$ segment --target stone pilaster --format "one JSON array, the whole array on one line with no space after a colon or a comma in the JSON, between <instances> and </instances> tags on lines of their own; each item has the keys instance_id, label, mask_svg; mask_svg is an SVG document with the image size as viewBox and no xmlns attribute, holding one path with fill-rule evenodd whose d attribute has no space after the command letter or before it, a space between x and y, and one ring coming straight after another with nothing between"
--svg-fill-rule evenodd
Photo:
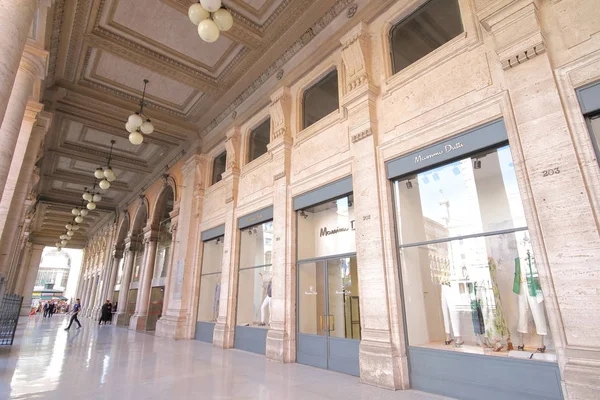
<instances>
[{"instance_id":1,"label":"stone pilaster","mask_svg":"<svg viewBox=\"0 0 600 400\"><path fill-rule=\"evenodd\" d=\"M198 212L202 204L202 197L198 194L203 193L205 185L206 160L201 156L195 154L188 159L182 168L183 178L178 213L172 221L172 227L174 222L173 240L171 261L165 296L165 304L163 304L163 314L157 323L156 335L172 339L189 339L193 337L193 330L195 326L195 315L191 315L193 304L198 283L197 272L199 267L197 257L197 246L199 245L198 230L200 216Z\"/></svg>"},{"instance_id":2,"label":"stone pilaster","mask_svg":"<svg viewBox=\"0 0 600 400\"><path fill-rule=\"evenodd\" d=\"M127 304L129 291L129 287L131 282L135 251L137 244L138 243L132 242L131 236L125 239L124 258L125 256L124 267L119 293L117 313L113 315L113 324L120 325L129 325L129 322L127 318Z\"/></svg>"},{"instance_id":3,"label":"stone pilaster","mask_svg":"<svg viewBox=\"0 0 600 400\"><path fill-rule=\"evenodd\" d=\"M18 274L15 286L13 291L14 293L22 296L23 291L26 277L27 277L28 267L32 253L32 248L33 244L27 240L23 246L22 255L19 261Z\"/></svg>"},{"instance_id":4,"label":"stone pilaster","mask_svg":"<svg viewBox=\"0 0 600 400\"><path fill-rule=\"evenodd\" d=\"M482 26L492 34L496 52L503 67L516 129L509 129L509 140L516 145L513 154L516 169L528 171L528 182L518 182L522 192L531 198L525 204L526 217L536 257L552 338L555 344L566 399L587 399L597 397L600 389L600 315L597 309L600 301L600 238L597 221L587 185L573 143L573 134L570 130L556 83L551 60L547 51L536 0L511 1L507 6L482 16ZM548 170L561 172L545 176L542 172ZM522 159L515 156L521 149Z\"/></svg>"},{"instance_id":5,"label":"stone pilaster","mask_svg":"<svg viewBox=\"0 0 600 400\"><path fill-rule=\"evenodd\" d=\"M156 254L158 236L158 232L156 228L152 226L147 226L144 230L144 264L138 292L138 296L136 302L136 309L130 320L129 329L142 331L146 330L150 297Z\"/></svg>"},{"instance_id":6,"label":"stone pilaster","mask_svg":"<svg viewBox=\"0 0 600 400\"><path fill-rule=\"evenodd\" d=\"M352 173L354 192L354 205L356 225L356 241L361 319L360 368L360 376L361 382L391 389L403 389L408 387L407 358L399 348L405 344L394 342L388 297L392 294L388 289L384 243L384 233L383 220L380 209L380 179L377 167L377 119L375 102L379 90L372 85L369 57L369 32L362 22L341 39L346 87L345 86L342 102L348 113L351 150L353 156Z\"/></svg>"},{"instance_id":7,"label":"stone pilaster","mask_svg":"<svg viewBox=\"0 0 600 400\"><path fill-rule=\"evenodd\" d=\"M267 335L266 352L267 358L280 362L294 362L296 353L295 330L295 312L294 307L296 281L295 262L295 221L291 195L289 191L292 142L290 125L291 103L290 93L288 87L282 87L271 98L270 114L271 118L271 141L268 148L272 156L272 162L274 185L273 208L273 230L275 234L272 251L273 274L272 279L271 324Z\"/></svg>"},{"instance_id":8,"label":"stone pilaster","mask_svg":"<svg viewBox=\"0 0 600 400\"><path fill-rule=\"evenodd\" d=\"M112 253L111 260L111 264L109 280L107 288L105 295L106 298L112 301L116 283L116 280L118 276L118 272L120 261L123 257L124 254L123 249L115 248Z\"/></svg>"},{"instance_id":9,"label":"stone pilaster","mask_svg":"<svg viewBox=\"0 0 600 400\"><path fill-rule=\"evenodd\" d=\"M219 313L213 336L213 344L222 348L229 348L233 347L237 298L238 263L239 257L239 232L236 221L236 210L240 172L239 165L240 137L239 127L234 127L227 135L226 149L227 153L227 169L223 176L226 197L225 212L225 226L224 241Z\"/></svg>"},{"instance_id":10,"label":"stone pilaster","mask_svg":"<svg viewBox=\"0 0 600 400\"><path fill-rule=\"evenodd\" d=\"M27 272L22 293L23 299L20 316L28 315L31 309L32 295L35 282L38 273L44 247L44 245L37 244L33 244L31 254L27 268Z\"/></svg>"}]
</instances>

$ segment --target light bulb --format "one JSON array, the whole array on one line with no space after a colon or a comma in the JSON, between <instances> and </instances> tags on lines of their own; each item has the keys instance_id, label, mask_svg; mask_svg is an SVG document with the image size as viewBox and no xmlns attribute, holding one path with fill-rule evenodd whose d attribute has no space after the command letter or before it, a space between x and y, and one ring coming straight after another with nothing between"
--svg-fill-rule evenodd
<instances>
[{"instance_id":1,"label":"light bulb","mask_svg":"<svg viewBox=\"0 0 600 400\"><path fill-rule=\"evenodd\" d=\"M83 218L81 216L77 216L75 219L76 222L79 223L83 222Z\"/></svg>"},{"instance_id":2,"label":"light bulb","mask_svg":"<svg viewBox=\"0 0 600 400\"><path fill-rule=\"evenodd\" d=\"M95 202L98 202L102 200L102 197L98 194L94 194L92 199L94 203Z\"/></svg>"},{"instance_id":3,"label":"light bulb","mask_svg":"<svg viewBox=\"0 0 600 400\"><path fill-rule=\"evenodd\" d=\"M71 241L71 236L67 236L65 240L68 242L70 239Z\"/></svg>"},{"instance_id":4,"label":"light bulb","mask_svg":"<svg viewBox=\"0 0 600 400\"><path fill-rule=\"evenodd\" d=\"M73 231L77 231L81 228L77 225L74 225L73 227Z\"/></svg>"},{"instance_id":5,"label":"light bulb","mask_svg":"<svg viewBox=\"0 0 600 400\"><path fill-rule=\"evenodd\" d=\"M112 169L108 168L104 170L104 177L110 182L116 180L116 175Z\"/></svg>"},{"instance_id":6,"label":"light bulb","mask_svg":"<svg viewBox=\"0 0 600 400\"><path fill-rule=\"evenodd\" d=\"M86 209L82 209L80 213L81 216L84 217L88 215L89 211Z\"/></svg>"},{"instance_id":7,"label":"light bulb","mask_svg":"<svg viewBox=\"0 0 600 400\"><path fill-rule=\"evenodd\" d=\"M129 137L129 141L133 144L136 145L140 145L143 141L143 135L137 131L135 132L130 133Z\"/></svg>"},{"instance_id":8,"label":"light bulb","mask_svg":"<svg viewBox=\"0 0 600 400\"><path fill-rule=\"evenodd\" d=\"M142 124L140 128L141 132L145 134L149 134L153 133L154 129L154 127L150 120L148 119Z\"/></svg>"},{"instance_id":9,"label":"light bulb","mask_svg":"<svg viewBox=\"0 0 600 400\"><path fill-rule=\"evenodd\" d=\"M141 116L137 113L133 113L135 114L131 114L128 118L128 123L132 126L136 128L140 126L143 122L143 120Z\"/></svg>"},{"instance_id":10,"label":"light bulb","mask_svg":"<svg viewBox=\"0 0 600 400\"><path fill-rule=\"evenodd\" d=\"M93 202L89 202L86 207L87 207L88 210L94 210L96 208L96 204Z\"/></svg>"},{"instance_id":11,"label":"light bulb","mask_svg":"<svg viewBox=\"0 0 600 400\"><path fill-rule=\"evenodd\" d=\"M200 0L201 5L206 11L211 12L216 12L221 6L221 0Z\"/></svg>"},{"instance_id":12,"label":"light bulb","mask_svg":"<svg viewBox=\"0 0 600 400\"><path fill-rule=\"evenodd\" d=\"M64 245L63 246L67 244L67 241L66 240L62 240L60 243L62 244L60 245Z\"/></svg>"},{"instance_id":13,"label":"light bulb","mask_svg":"<svg viewBox=\"0 0 600 400\"><path fill-rule=\"evenodd\" d=\"M72 212L72 214L76 216L79 215L79 211L80 213L79 209L75 208L73 208L71 212Z\"/></svg>"},{"instance_id":14,"label":"light bulb","mask_svg":"<svg viewBox=\"0 0 600 400\"><path fill-rule=\"evenodd\" d=\"M137 127L129 123L129 120L125 125L127 131L131 133L137 130Z\"/></svg>"},{"instance_id":15,"label":"light bulb","mask_svg":"<svg viewBox=\"0 0 600 400\"><path fill-rule=\"evenodd\" d=\"M55 245L56 247L60 247L60 242L56 242Z\"/></svg>"},{"instance_id":16,"label":"light bulb","mask_svg":"<svg viewBox=\"0 0 600 400\"><path fill-rule=\"evenodd\" d=\"M95 178L100 179L104 178L103 177L103 172L102 168L98 167L95 171L94 174Z\"/></svg>"},{"instance_id":17,"label":"light bulb","mask_svg":"<svg viewBox=\"0 0 600 400\"><path fill-rule=\"evenodd\" d=\"M61 252L62 249L59 245L57 248L57 252Z\"/></svg>"},{"instance_id":18,"label":"light bulb","mask_svg":"<svg viewBox=\"0 0 600 400\"><path fill-rule=\"evenodd\" d=\"M233 18L230 12L223 8L219 8L213 15L213 19L220 31L226 31L230 30L233 25Z\"/></svg>"},{"instance_id":19,"label":"light bulb","mask_svg":"<svg viewBox=\"0 0 600 400\"><path fill-rule=\"evenodd\" d=\"M72 224L68 224L64 226L67 228L65 229L71 230L73 229L73 225Z\"/></svg>"},{"instance_id":20,"label":"light bulb","mask_svg":"<svg viewBox=\"0 0 600 400\"><path fill-rule=\"evenodd\" d=\"M59 237L59 238L63 240L66 239L66 235L64 234Z\"/></svg>"},{"instance_id":21,"label":"light bulb","mask_svg":"<svg viewBox=\"0 0 600 400\"><path fill-rule=\"evenodd\" d=\"M101 189L106 190L109 188L110 188L110 182L108 180L104 179L98 183Z\"/></svg>"},{"instance_id":22,"label":"light bulb","mask_svg":"<svg viewBox=\"0 0 600 400\"><path fill-rule=\"evenodd\" d=\"M201 22L198 26L198 32L201 39L207 42L211 43L217 41L220 35L220 32L218 27L215 22L210 19L206 19Z\"/></svg>"},{"instance_id":23,"label":"light bulb","mask_svg":"<svg viewBox=\"0 0 600 400\"><path fill-rule=\"evenodd\" d=\"M197 25L203 20L209 18L210 14L201 4L198 3L192 4L188 10L188 16L191 22Z\"/></svg>"},{"instance_id":24,"label":"light bulb","mask_svg":"<svg viewBox=\"0 0 600 400\"><path fill-rule=\"evenodd\" d=\"M68 231L67 234L69 237L74 235L74 232L72 231Z\"/></svg>"},{"instance_id":25,"label":"light bulb","mask_svg":"<svg viewBox=\"0 0 600 400\"><path fill-rule=\"evenodd\" d=\"M91 201L92 199L92 194L86 191L82 196L82 198L86 201Z\"/></svg>"}]
</instances>

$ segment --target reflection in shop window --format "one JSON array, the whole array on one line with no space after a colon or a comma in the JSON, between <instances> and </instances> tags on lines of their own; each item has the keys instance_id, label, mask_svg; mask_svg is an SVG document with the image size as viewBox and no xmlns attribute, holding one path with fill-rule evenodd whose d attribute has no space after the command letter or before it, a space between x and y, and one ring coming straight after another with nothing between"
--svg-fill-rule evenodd
<instances>
[{"instance_id":1,"label":"reflection in shop window","mask_svg":"<svg viewBox=\"0 0 600 400\"><path fill-rule=\"evenodd\" d=\"M392 27L390 35L393 69L394 74L402 70L440 47L463 32L463 28L458 0L430 0L421 7L399 23Z\"/></svg>"},{"instance_id":2,"label":"reflection in shop window","mask_svg":"<svg viewBox=\"0 0 600 400\"><path fill-rule=\"evenodd\" d=\"M271 320L272 274L272 268L271 264L272 250L273 224L271 221L240 230L240 250L237 309L237 325L268 327Z\"/></svg>"},{"instance_id":3,"label":"reflection in shop window","mask_svg":"<svg viewBox=\"0 0 600 400\"><path fill-rule=\"evenodd\" d=\"M203 249L201 273L200 294L197 320L207 322L216 322L218 316L220 303L221 275L221 271L223 260L223 236L203 242Z\"/></svg>"},{"instance_id":4,"label":"reflection in shop window","mask_svg":"<svg viewBox=\"0 0 600 400\"><path fill-rule=\"evenodd\" d=\"M394 182L395 205L398 224L398 235L409 342L410 346L417 346L504 355L521 358L555 360L553 345L549 334L538 270L526 224L509 147L504 146L402 178Z\"/></svg>"}]
</instances>

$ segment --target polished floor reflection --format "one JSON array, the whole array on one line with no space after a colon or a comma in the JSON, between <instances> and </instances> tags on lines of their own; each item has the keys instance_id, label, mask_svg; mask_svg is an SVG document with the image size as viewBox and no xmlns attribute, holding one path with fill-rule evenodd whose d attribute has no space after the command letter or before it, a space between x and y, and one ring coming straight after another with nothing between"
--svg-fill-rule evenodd
<instances>
[{"instance_id":1,"label":"polished floor reflection","mask_svg":"<svg viewBox=\"0 0 600 400\"><path fill-rule=\"evenodd\" d=\"M254 399L345 399L416 400L441 399L441 397L414 391L394 392L360 384L355 377L297 364L284 365L268 362L264 357L235 350L224 351L197 341L171 341L111 326L100 326L88 319L82 319L83 328L64 331L67 321L66 317L56 316L51 320L35 317L21 320L15 345L8 349L0 349L0 399Z\"/></svg>"}]
</instances>

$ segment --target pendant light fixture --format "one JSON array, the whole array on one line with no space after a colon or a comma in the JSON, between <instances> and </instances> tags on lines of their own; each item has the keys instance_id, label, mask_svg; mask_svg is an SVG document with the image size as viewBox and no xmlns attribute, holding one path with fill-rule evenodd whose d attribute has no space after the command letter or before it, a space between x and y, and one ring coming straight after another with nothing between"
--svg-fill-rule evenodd
<instances>
[{"instance_id":1,"label":"pendant light fixture","mask_svg":"<svg viewBox=\"0 0 600 400\"><path fill-rule=\"evenodd\" d=\"M154 129L150 119L142 112L145 104L145 97L146 87L149 82L149 79L143 79L144 85L142 98L140 104L140 111L130 115L126 124L125 125L126 129L129 133L129 141L135 145L140 145L143 141L143 134L147 135L153 133Z\"/></svg>"},{"instance_id":2,"label":"pendant light fixture","mask_svg":"<svg viewBox=\"0 0 600 400\"><path fill-rule=\"evenodd\" d=\"M101 189L106 190L110 188L112 182L117 179L116 175L112 169L110 165L112 158L112 153L115 142L115 140L111 140L111 145L109 155L107 161L107 165L104 167L98 167L94 172L94 177L101 181L97 184ZM84 200L89 201L101 201L99 200L94 200L94 193L90 193L86 191L83 195Z\"/></svg>"},{"instance_id":3,"label":"pendant light fixture","mask_svg":"<svg viewBox=\"0 0 600 400\"><path fill-rule=\"evenodd\" d=\"M199 3L192 4L188 10L188 16L191 22L198 26L198 33L202 40L211 43L219 39L221 31L226 31L230 30L233 24L233 18L231 14L226 8L222 8L221 0L199 0Z\"/></svg>"}]
</instances>

